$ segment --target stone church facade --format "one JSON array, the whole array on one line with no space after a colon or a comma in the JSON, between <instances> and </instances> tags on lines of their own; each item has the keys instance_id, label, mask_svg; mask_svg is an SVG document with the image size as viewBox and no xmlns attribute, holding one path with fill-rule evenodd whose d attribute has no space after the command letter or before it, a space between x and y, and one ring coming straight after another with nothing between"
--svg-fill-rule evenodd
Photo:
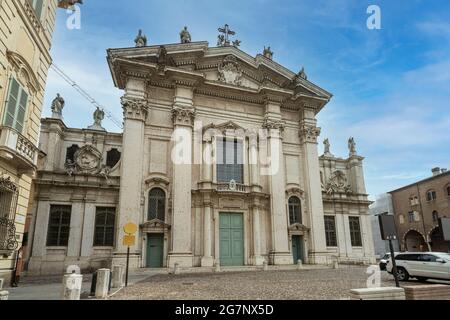
<instances>
[{"instance_id":1,"label":"stone church facade","mask_svg":"<svg viewBox=\"0 0 450 320\"><path fill-rule=\"evenodd\" d=\"M61 273L70 265L77 265L85 270L125 263L127 247L123 245L124 225L131 222L139 226L135 245L130 248L132 268L173 267L176 263L185 268L197 267L261 265L265 262L274 265L291 265L299 260L312 264L326 264L334 261L369 264L375 261L370 219L362 165L364 159L357 155L353 138L349 142L350 155L345 160L331 155L327 141L325 154L319 158L317 116L333 96L308 80L304 70L297 74L274 62L269 48L254 58L240 50L236 42L231 45L227 38L219 40L218 47L210 47L207 42L193 42L182 33L182 43L148 46L141 33L136 40L136 47L108 50L108 61L115 86L124 91L121 102L124 114L124 128L121 134L106 132L101 126L102 114L94 115L95 124L87 129L66 128L59 113L42 121L39 166L33 203L32 246L28 272L38 274Z\"/></svg>"}]
</instances>

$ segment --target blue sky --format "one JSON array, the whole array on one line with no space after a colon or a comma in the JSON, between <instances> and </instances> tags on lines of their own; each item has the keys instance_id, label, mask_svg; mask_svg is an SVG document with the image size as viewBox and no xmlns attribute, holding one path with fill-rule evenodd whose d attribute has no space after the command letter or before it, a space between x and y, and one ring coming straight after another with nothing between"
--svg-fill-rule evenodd
<instances>
[{"instance_id":1,"label":"blue sky","mask_svg":"<svg viewBox=\"0 0 450 320\"><path fill-rule=\"evenodd\" d=\"M431 175L431 167L450 167L450 2L446 0L414 0L382 1L348 0L242 1L182 0L166 1L139 0L127 1L86 0L81 7L81 30L66 29L66 20L69 14L63 10L59 11L52 52L54 62L121 120L120 91L114 88L105 57L107 48L126 47L133 46L137 30L142 28L149 39L149 44L178 43L180 30L187 24L194 41L207 41L214 47L217 39L217 28L227 23L237 32L237 38L242 41L241 49L252 55L262 52L263 47L270 45L275 54L273 59L295 72L304 66L310 80L334 94L333 99L319 116L319 124L322 128L321 140L329 137L334 155L344 157L348 154L347 141L350 136L355 136L358 152L365 157L365 174L368 191L372 197ZM67 100L64 114L66 125L85 128L92 123L93 107L51 70L48 80L44 116L50 116L50 102L58 91ZM380 6L382 15L382 30L370 30L366 28L367 7L372 4ZM111 131L120 130L109 121L105 121L104 126Z\"/></svg>"}]
</instances>

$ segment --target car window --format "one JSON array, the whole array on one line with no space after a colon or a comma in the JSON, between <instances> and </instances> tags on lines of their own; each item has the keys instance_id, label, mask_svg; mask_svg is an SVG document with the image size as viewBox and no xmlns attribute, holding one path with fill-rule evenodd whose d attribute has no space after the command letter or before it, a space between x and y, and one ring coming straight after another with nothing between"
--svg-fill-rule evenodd
<instances>
[{"instance_id":1,"label":"car window","mask_svg":"<svg viewBox=\"0 0 450 320\"><path fill-rule=\"evenodd\" d=\"M419 261L419 255L417 254L401 254L395 257L397 258L394 259L398 260L415 261Z\"/></svg>"},{"instance_id":2,"label":"car window","mask_svg":"<svg viewBox=\"0 0 450 320\"><path fill-rule=\"evenodd\" d=\"M436 256L428 254L425 254L420 256L420 260L426 262L437 262L435 261L439 258Z\"/></svg>"}]
</instances>

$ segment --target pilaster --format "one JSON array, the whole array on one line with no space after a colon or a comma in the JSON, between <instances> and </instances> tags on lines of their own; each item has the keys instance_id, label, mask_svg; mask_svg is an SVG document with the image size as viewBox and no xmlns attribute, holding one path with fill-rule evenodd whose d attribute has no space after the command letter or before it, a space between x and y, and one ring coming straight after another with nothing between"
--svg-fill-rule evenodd
<instances>
[{"instance_id":1,"label":"pilaster","mask_svg":"<svg viewBox=\"0 0 450 320\"><path fill-rule=\"evenodd\" d=\"M327 261L326 255L327 255L325 234L324 215L322 192L320 177L320 166L318 152L318 144L317 140L321 131L317 126L317 121L315 118L315 106L304 105L301 112L300 131L300 141L302 146L304 158L303 165L303 171L305 179L305 188L307 200L309 207L309 215L310 227L312 231L310 237L311 237L309 257L311 263L320 264L325 264Z\"/></svg>"}]
</instances>

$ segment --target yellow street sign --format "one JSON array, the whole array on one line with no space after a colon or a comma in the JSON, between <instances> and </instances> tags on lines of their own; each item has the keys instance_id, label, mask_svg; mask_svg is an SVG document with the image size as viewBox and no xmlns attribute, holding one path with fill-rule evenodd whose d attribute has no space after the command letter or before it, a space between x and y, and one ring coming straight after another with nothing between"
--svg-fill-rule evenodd
<instances>
[{"instance_id":1,"label":"yellow street sign","mask_svg":"<svg viewBox=\"0 0 450 320\"><path fill-rule=\"evenodd\" d=\"M133 223L129 222L131 223L127 223L123 228L125 233L126 233L130 235L132 235L136 233L137 231L137 225Z\"/></svg>"},{"instance_id":2,"label":"yellow street sign","mask_svg":"<svg viewBox=\"0 0 450 320\"><path fill-rule=\"evenodd\" d=\"M123 245L129 247L133 246L135 245L136 237L132 235L125 235L123 239Z\"/></svg>"}]
</instances>

